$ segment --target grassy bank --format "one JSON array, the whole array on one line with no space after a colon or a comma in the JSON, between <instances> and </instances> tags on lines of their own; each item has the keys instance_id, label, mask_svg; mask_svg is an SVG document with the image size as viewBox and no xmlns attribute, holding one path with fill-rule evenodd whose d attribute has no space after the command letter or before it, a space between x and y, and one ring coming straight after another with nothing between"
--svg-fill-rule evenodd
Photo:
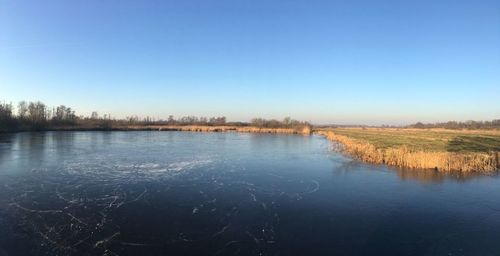
<instances>
[{"instance_id":1,"label":"grassy bank","mask_svg":"<svg viewBox=\"0 0 500 256\"><path fill-rule=\"evenodd\" d=\"M435 169L441 171L486 172L490 172L498 170L500 166L499 160L500 156L500 130L456 130L434 129L406 129L384 128L334 128L332 129L322 129L317 132L331 140L340 142L344 151L353 157L367 162L401 167L425 169Z\"/></svg>"}]
</instances>

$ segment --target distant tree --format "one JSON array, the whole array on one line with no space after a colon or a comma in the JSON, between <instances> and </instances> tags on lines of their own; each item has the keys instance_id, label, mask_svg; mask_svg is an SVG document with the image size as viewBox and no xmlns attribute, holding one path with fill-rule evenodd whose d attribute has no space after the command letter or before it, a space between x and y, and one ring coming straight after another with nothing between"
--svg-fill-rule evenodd
<instances>
[{"instance_id":1,"label":"distant tree","mask_svg":"<svg viewBox=\"0 0 500 256\"><path fill-rule=\"evenodd\" d=\"M93 120L95 120L99 119L98 113L95 111L91 113L91 117L89 117Z\"/></svg>"},{"instance_id":2,"label":"distant tree","mask_svg":"<svg viewBox=\"0 0 500 256\"><path fill-rule=\"evenodd\" d=\"M224 125L226 122L226 117L222 116L220 117L211 117L208 121L209 124L216 125Z\"/></svg>"},{"instance_id":3,"label":"distant tree","mask_svg":"<svg viewBox=\"0 0 500 256\"><path fill-rule=\"evenodd\" d=\"M0 131L8 131L14 129L16 124L14 117L13 119L12 108L13 110L12 104L2 103L0 103Z\"/></svg>"},{"instance_id":4,"label":"distant tree","mask_svg":"<svg viewBox=\"0 0 500 256\"><path fill-rule=\"evenodd\" d=\"M54 118L55 119L60 121L65 119L66 111L66 107L63 105L56 107L56 112Z\"/></svg>"},{"instance_id":5,"label":"distant tree","mask_svg":"<svg viewBox=\"0 0 500 256\"><path fill-rule=\"evenodd\" d=\"M261 118L254 118L251 120L251 124L254 126L259 127L263 127L265 122L265 120Z\"/></svg>"},{"instance_id":6,"label":"distant tree","mask_svg":"<svg viewBox=\"0 0 500 256\"><path fill-rule=\"evenodd\" d=\"M423 123L419 122L417 122L414 126L414 128L419 128L420 129L425 128L425 125Z\"/></svg>"},{"instance_id":7,"label":"distant tree","mask_svg":"<svg viewBox=\"0 0 500 256\"><path fill-rule=\"evenodd\" d=\"M290 128L303 128L306 126L310 126L310 124L306 122L302 122L294 119L292 119L289 117L285 117L282 122L275 119L271 119L269 120L261 118L253 118L251 121L251 125L256 127L271 128L283 128L281 127Z\"/></svg>"},{"instance_id":8,"label":"distant tree","mask_svg":"<svg viewBox=\"0 0 500 256\"><path fill-rule=\"evenodd\" d=\"M469 120L464 122L450 121L442 123L432 123L424 124L420 122L408 126L408 127L419 128L434 128L457 129L496 129L500 128L500 120L484 121L475 121Z\"/></svg>"},{"instance_id":9,"label":"distant tree","mask_svg":"<svg viewBox=\"0 0 500 256\"><path fill-rule=\"evenodd\" d=\"M176 123L176 122L173 115L169 115L167 122L169 125L172 125Z\"/></svg>"},{"instance_id":10,"label":"distant tree","mask_svg":"<svg viewBox=\"0 0 500 256\"><path fill-rule=\"evenodd\" d=\"M75 112L69 107L67 107L65 113L65 120L69 122L71 122L75 121L76 117Z\"/></svg>"},{"instance_id":11,"label":"distant tree","mask_svg":"<svg viewBox=\"0 0 500 256\"><path fill-rule=\"evenodd\" d=\"M130 116L126 117L126 118L129 124L134 124L138 123L139 119L139 117L137 116ZM105 117L104 119L106 119L106 114Z\"/></svg>"},{"instance_id":12,"label":"distant tree","mask_svg":"<svg viewBox=\"0 0 500 256\"><path fill-rule=\"evenodd\" d=\"M52 123L56 125L59 124L73 124L76 120L76 116L74 111L69 107L63 106L65 105L60 105L53 110L52 118L50 118L50 115L47 115L47 119L52 119Z\"/></svg>"},{"instance_id":13,"label":"distant tree","mask_svg":"<svg viewBox=\"0 0 500 256\"><path fill-rule=\"evenodd\" d=\"M289 126L290 125L292 120L291 119L290 117L285 117L283 120L283 125L285 126Z\"/></svg>"},{"instance_id":14,"label":"distant tree","mask_svg":"<svg viewBox=\"0 0 500 256\"><path fill-rule=\"evenodd\" d=\"M219 125L224 125L226 122L226 117L224 116L220 116L222 117L217 117L216 120L216 124Z\"/></svg>"},{"instance_id":15,"label":"distant tree","mask_svg":"<svg viewBox=\"0 0 500 256\"><path fill-rule=\"evenodd\" d=\"M30 102L28 106L28 114L29 114L28 118L31 122L33 128L37 129L41 128L46 124L47 118L47 109L45 104L39 101L37 102Z\"/></svg>"},{"instance_id":16,"label":"distant tree","mask_svg":"<svg viewBox=\"0 0 500 256\"><path fill-rule=\"evenodd\" d=\"M147 116L143 119L143 124L148 125L154 124L154 118Z\"/></svg>"},{"instance_id":17,"label":"distant tree","mask_svg":"<svg viewBox=\"0 0 500 256\"><path fill-rule=\"evenodd\" d=\"M10 103L0 103L0 120L12 119L12 104Z\"/></svg>"},{"instance_id":18,"label":"distant tree","mask_svg":"<svg viewBox=\"0 0 500 256\"><path fill-rule=\"evenodd\" d=\"M18 117L21 119L25 119L27 117L28 109L28 103L27 105L26 101L20 101L18 104Z\"/></svg>"}]
</instances>

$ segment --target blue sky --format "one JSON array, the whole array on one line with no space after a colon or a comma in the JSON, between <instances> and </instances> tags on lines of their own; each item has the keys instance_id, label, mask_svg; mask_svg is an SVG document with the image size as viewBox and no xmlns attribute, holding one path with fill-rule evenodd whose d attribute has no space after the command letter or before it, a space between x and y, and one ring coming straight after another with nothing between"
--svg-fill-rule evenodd
<instances>
[{"instance_id":1,"label":"blue sky","mask_svg":"<svg viewBox=\"0 0 500 256\"><path fill-rule=\"evenodd\" d=\"M66 104L75 108L79 114L88 115L93 110L119 117L134 115L165 118L169 115L225 115L230 120L246 121L253 117L278 118L289 116L318 123L401 124L418 121L481 120L500 118L500 1L474 0L373 1L369 0L321 1L202 0L155 1L67 0L51 1L0 0L0 100L16 102L20 100L40 100L50 105Z\"/></svg>"}]
</instances>

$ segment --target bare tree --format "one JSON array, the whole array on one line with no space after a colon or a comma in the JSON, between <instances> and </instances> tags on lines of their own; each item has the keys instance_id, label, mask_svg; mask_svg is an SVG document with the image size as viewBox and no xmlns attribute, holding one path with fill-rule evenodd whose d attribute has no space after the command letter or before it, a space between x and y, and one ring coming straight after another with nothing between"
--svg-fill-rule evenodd
<instances>
[{"instance_id":1,"label":"bare tree","mask_svg":"<svg viewBox=\"0 0 500 256\"><path fill-rule=\"evenodd\" d=\"M172 125L176 123L176 122L173 115L169 115L167 122L169 125Z\"/></svg>"},{"instance_id":2,"label":"bare tree","mask_svg":"<svg viewBox=\"0 0 500 256\"><path fill-rule=\"evenodd\" d=\"M47 121L46 120L47 114L46 109L46 105L39 101L37 102L30 102L28 106L29 119L31 120L33 124L38 125L42 124Z\"/></svg>"},{"instance_id":3,"label":"bare tree","mask_svg":"<svg viewBox=\"0 0 500 256\"><path fill-rule=\"evenodd\" d=\"M28 112L28 105L26 101L22 101L18 103L18 117L21 119L25 119Z\"/></svg>"}]
</instances>

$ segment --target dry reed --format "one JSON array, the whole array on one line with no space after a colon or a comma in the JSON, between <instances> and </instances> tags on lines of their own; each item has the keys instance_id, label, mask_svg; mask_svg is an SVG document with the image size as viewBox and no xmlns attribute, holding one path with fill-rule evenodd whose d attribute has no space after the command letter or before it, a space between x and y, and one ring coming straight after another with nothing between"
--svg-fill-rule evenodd
<instances>
[{"instance_id":1,"label":"dry reed","mask_svg":"<svg viewBox=\"0 0 500 256\"><path fill-rule=\"evenodd\" d=\"M154 125L145 127L143 126L129 126L126 128L132 130L136 129L140 130L146 128L150 130L171 131L179 131L202 132L233 132L256 133L291 134L300 134L309 135L312 131L310 127L306 126L294 128L265 128L249 126L240 127L236 126L202 126L198 125L178 126L170 126Z\"/></svg>"},{"instance_id":2,"label":"dry reed","mask_svg":"<svg viewBox=\"0 0 500 256\"><path fill-rule=\"evenodd\" d=\"M496 171L500 167L499 158L499 152L482 153L474 152L459 153L457 152L440 152L416 150L411 150L405 146L390 148L377 148L370 143L350 138L346 136L336 134L331 131L318 131L318 134L323 135L330 140L340 142L344 151L355 158L367 162L408 168L429 169L434 169L447 172L453 171L470 172L491 172Z\"/></svg>"}]
</instances>

